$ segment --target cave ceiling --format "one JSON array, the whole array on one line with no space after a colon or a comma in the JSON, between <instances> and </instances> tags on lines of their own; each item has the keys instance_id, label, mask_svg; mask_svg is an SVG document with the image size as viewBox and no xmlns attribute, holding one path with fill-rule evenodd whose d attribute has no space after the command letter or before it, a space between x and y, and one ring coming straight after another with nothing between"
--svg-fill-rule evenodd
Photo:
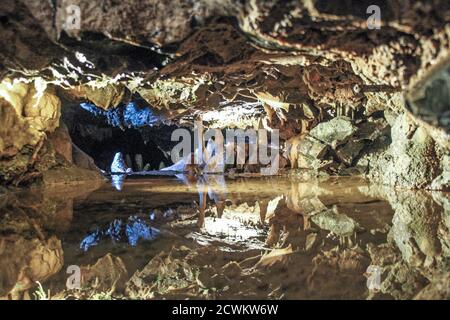
<instances>
[{"instance_id":1,"label":"cave ceiling","mask_svg":"<svg viewBox=\"0 0 450 320\"><path fill-rule=\"evenodd\" d=\"M257 110L264 109L267 116L265 125L276 128L291 122L297 133L316 124L329 113L360 117L382 110L400 113L405 109L404 94L429 67L449 56L450 26L450 2L444 1L410 1L406 0L376 1L381 9L382 29L369 30L367 26L367 8L372 1L327 1L313 0L297 1L227 0L223 1L97 0L92 1L72 0L43 1L23 0L5 0L0 3L0 36L4 44L0 54L0 78L21 81L38 81L57 88L58 94L76 101L87 100L104 109L110 109L137 96L144 99L163 118L174 121L211 111L242 106L247 103ZM71 4L80 7L79 29L65 26Z\"/></svg>"}]
</instances>

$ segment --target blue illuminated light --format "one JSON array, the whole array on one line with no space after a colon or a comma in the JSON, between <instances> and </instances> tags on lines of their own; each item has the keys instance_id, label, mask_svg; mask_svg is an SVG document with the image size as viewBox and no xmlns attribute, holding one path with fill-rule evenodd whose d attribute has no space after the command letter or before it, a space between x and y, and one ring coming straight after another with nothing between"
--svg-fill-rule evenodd
<instances>
[{"instance_id":1,"label":"blue illuminated light","mask_svg":"<svg viewBox=\"0 0 450 320\"><path fill-rule=\"evenodd\" d=\"M155 240L160 232L158 229L152 227L145 221L135 216L128 217L128 223L124 224L122 220L116 219L110 223L106 230L102 231L98 229L88 235L81 241L80 248L82 251L87 252L90 248L99 244L102 239L106 238L110 238L113 243L124 241L128 242L131 246L135 247L141 239L146 241Z\"/></svg>"},{"instance_id":2,"label":"blue illuminated light","mask_svg":"<svg viewBox=\"0 0 450 320\"><path fill-rule=\"evenodd\" d=\"M154 115L154 113L150 106L140 107L135 102L130 102L125 105L122 104L114 108L108 110L104 110L91 103L81 103L80 107L94 115L96 117L103 118L110 125L114 127L127 128L138 128L146 126L152 126L158 123L162 119L159 117Z\"/></svg>"}]
</instances>

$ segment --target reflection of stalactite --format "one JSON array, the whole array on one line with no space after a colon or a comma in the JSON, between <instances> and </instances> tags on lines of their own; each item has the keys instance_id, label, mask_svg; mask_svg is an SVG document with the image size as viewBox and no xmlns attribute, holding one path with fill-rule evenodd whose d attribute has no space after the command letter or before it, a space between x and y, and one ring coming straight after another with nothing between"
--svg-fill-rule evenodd
<instances>
[{"instance_id":1,"label":"reflection of stalactite","mask_svg":"<svg viewBox=\"0 0 450 320\"><path fill-rule=\"evenodd\" d=\"M221 200L220 200L216 202L217 213L217 217L219 218L223 218L222 217L225 207L225 201Z\"/></svg>"},{"instance_id":2,"label":"reflection of stalactite","mask_svg":"<svg viewBox=\"0 0 450 320\"><path fill-rule=\"evenodd\" d=\"M311 229L311 224L309 218L310 217L306 214L302 214L303 220L303 230L307 231L307 230Z\"/></svg>"},{"instance_id":3,"label":"reflection of stalactite","mask_svg":"<svg viewBox=\"0 0 450 320\"><path fill-rule=\"evenodd\" d=\"M270 226L269 233L266 240L266 245L270 247L273 247L279 241L280 235L280 231L281 229L279 225L274 223Z\"/></svg>"},{"instance_id":4,"label":"reflection of stalactite","mask_svg":"<svg viewBox=\"0 0 450 320\"><path fill-rule=\"evenodd\" d=\"M199 192L199 213L197 223L198 228L200 228L200 229L204 227L205 219L205 214L207 197L207 193L205 192Z\"/></svg>"},{"instance_id":5,"label":"reflection of stalactite","mask_svg":"<svg viewBox=\"0 0 450 320\"><path fill-rule=\"evenodd\" d=\"M268 201L266 200L261 200L263 201L258 201L258 203L260 210L260 220L261 224L265 224L266 217L267 213L268 205Z\"/></svg>"}]
</instances>

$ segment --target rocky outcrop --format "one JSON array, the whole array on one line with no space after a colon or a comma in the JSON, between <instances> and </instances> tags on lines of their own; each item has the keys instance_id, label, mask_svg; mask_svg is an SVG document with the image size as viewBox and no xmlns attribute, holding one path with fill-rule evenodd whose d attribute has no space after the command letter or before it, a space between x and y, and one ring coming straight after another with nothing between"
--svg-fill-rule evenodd
<instances>
[{"instance_id":1,"label":"rocky outcrop","mask_svg":"<svg viewBox=\"0 0 450 320\"><path fill-rule=\"evenodd\" d=\"M0 108L2 127L0 131L0 181L4 184L12 184L16 185L25 184L36 181L42 181L46 184L59 183L70 183L91 180L101 180L99 173L86 171L74 167L72 142L66 126L60 121L61 109L60 99L56 96L54 88L49 86L38 77L32 82L24 82L6 79L0 84ZM75 163L80 161L80 156L76 152ZM84 165L84 168L94 170L93 166Z\"/></svg>"},{"instance_id":2,"label":"rocky outcrop","mask_svg":"<svg viewBox=\"0 0 450 320\"><path fill-rule=\"evenodd\" d=\"M0 146L9 158L1 167L2 183L21 183L33 180L38 174L33 170L45 153L52 157L51 147L46 147L46 136L58 127L58 101L53 88L58 87L58 95L80 102L88 102L99 108L107 118L112 111L114 125L122 129L135 126L135 122L124 118L123 107L136 97L146 102L152 116L139 119L139 126L153 126L155 119L178 125L192 123L193 117L220 118L220 127L249 126L279 130L282 141L295 141L295 147L288 147L292 166L335 174L351 175L364 173L372 178L397 187L445 189L449 187L444 158L448 153L448 103L448 77L446 72L450 50L449 7L445 0L436 2L397 0L379 4L380 18L374 26L368 1L327 2L323 1L201 1L181 0L173 2L127 0L123 1L74 1L42 2L4 0L0 6L1 27L0 36L8 46L0 54L0 69L3 97L25 121L12 119L15 129L23 128L21 136L12 142L10 128ZM407 121L418 129L414 133L405 131L400 123L407 113L413 117ZM233 117L216 115L225 108L234 111ZM45 168L53 167L57 161L46 160ZM392 126L392 134L386 133L385 121ZM250 114L243 112L242 105L249 106ZM40 108L32 108L39 101Z\"/></svg>"},{"instance_id":3,"label":"rocky outcrop","mask_svg":"<svg viewBox=\"0 0 450 320\"><path fill-rule=\"evenodd\" d=\"M398 117L394 123L391 132L391 136L392 142L386 150L378 155L375 153L369 161L368 176L385 184L405 188L432 188L432 185L438 187L432 184L435 179L442 173L442 166L443 156L441 150L434 140L423 127L418 126L405 114Z\"/></svg>"},{"instance_id":4,"label":"rocky outcrop","mask_svg":"<svg viewBox=\"0 0 450 320\"><path fill-rule=\"evenodd\" d=\"M0 161L0 178L4 184L12 182L17 184L35 178L37 174L32 168L40 167L45 170L54 165L56 161L52 152L52 147L46 139L47 134L52 132L59 126L60 108L60 100L50 91L46 91L38 80L32 83L17 82L7 79L0 84L1 107L3 125L0 139L2 147Z\"/></svg>"},{"instance_id":5,"label":"rocky outcrop","mask_svg":"<svg viewBox=\"0 0 450 320\"><path fill-rule=\"evenodd\" d=\"M73 155L72 144L70 136L67 127L64 123L61 123L59 127L52 133L48 137L48 139L57 153L64 157L67 162L72 163L73 161Z\"/></svg>"}]
</instances>

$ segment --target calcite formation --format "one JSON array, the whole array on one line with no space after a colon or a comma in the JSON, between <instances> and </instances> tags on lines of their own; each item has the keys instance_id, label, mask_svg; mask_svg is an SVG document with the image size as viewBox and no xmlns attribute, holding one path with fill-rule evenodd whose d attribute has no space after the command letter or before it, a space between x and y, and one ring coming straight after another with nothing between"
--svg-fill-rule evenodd
<instances>
[{"instance_id":1,"label":"calcite formation","mask_svg":"<svg viewBox=\"0 0 450 320\"><path fill-rule=\"evenodd\" d=\"M382 183L405 188L448 189L448 169L445 163L449 153L448 110L449 81L448 74L450 39L450 9L448 1L422 1L396 0L377 4L381 20L374 25L370 1L283 1L279 0L221 1L138 1L68 0L60 1L4 0L0 5L1 39L8 44L0 54L0 67L2 106L1 150L1 179L3 184L19 184L40 179L34 168L52 148L44 148L49 134L59 126L60 98L64 108L68 101L90 103L106 113L118 111L118 117L129 102L137 98L144 101L158 119L176 126L190 124L194 118L222 118L208 123L228 127L279 129L286 160L295 168L344 175L363 174ZM222 110L235 110L234 117L218 116ZM55 159L41 168L44 172L55 165ZM138 126L154 125L152 121L143 119ZM411 129L398 129L406 121ZM242 106L248 106L249 113L242 113Z\"/></svg>"}]
</instances>

